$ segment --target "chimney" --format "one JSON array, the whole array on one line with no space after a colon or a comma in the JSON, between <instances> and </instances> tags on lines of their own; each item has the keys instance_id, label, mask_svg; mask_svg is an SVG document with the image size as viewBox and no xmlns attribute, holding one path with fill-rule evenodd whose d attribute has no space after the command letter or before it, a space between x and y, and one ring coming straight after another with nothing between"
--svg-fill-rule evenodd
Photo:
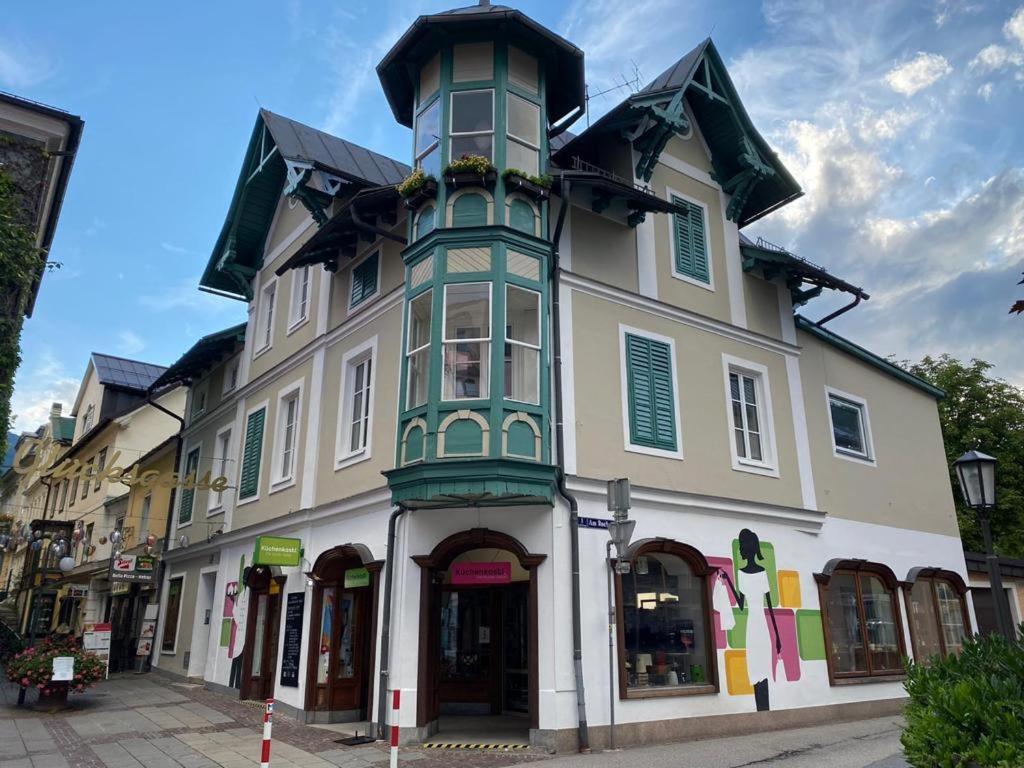
<instances>
[{"instance_id":1,"label":"chimney","mask_svg":"<svg viewBox=\"0 0 1024 768\"><path fill-rule=\"evenodd\" d=\"M51 418L57 418L61 416L62 412L62 404L58 402L54 402L51 406L50 414Z\"/></svg>"}]
</instances>

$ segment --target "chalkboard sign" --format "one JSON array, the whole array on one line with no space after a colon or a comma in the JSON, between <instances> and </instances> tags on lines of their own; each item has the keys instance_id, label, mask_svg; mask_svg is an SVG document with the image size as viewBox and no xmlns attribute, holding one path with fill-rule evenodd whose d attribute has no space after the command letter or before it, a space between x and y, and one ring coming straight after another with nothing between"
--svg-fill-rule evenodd
<instances>
[{"instance_id":1,"label":"chalkboard sign","mask_svg":"<svg viewBox=\"0 0 1024 768\"><path fill-rule=\"evenodd\" d=\"M301 636L304 608L305 592L287 594L287 599L280 682L282 686L298 687L299 682L301 651Z\"/></svg>"}]
</instances>

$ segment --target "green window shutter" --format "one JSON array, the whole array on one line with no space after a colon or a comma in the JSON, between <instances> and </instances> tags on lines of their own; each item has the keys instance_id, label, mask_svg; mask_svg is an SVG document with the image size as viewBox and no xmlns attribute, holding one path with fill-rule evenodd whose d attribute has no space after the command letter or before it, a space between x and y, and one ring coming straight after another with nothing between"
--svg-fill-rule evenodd
<instances>
[{"instance_id":1,"label":"green window shutter","mask_svg":"<svg viewBox=\"0 0 1024 768\"><path fill-rule=\"evenodd\" d=\"M248 415L245 437L245 446L243 452L241 473L239 481L239 499L253 498L257 493L259 480L265 416L265 408Z\"/></svg>"},{"instance_id":2,"label":"green window shutter","mask_svg":"<svg viewBox=\"0 0 1024 768\"><path fill-rule=\"evenodd\" d=\"M533 235L536 233L536 217L532 208L527 202L519 199L514 199L509 206L509 226L514 229Z\"/></svg>"},{"instance_id":3,"label":"green window shutter","mask_svg":"<svg viewBox=\"0 0 1024 768\"><path fill-rule=\"evenodd\" d=\"M181 493L179 507L179 525L190 522L193 516L194 488L187 488L181 485ZM185 473L186 479L191 476L193 483L198 469L200 454L199 447L189 452L186 461Z\"/></svg>"},{"instance_id":4,"label":"green window shutter","mask_svg":"<svg viewBox=\"0 0 1024 768\"><path fill-rule=\"evenodd\" d=\"M379 253L375 253L366 259L352 271L352 286L350 306L354 307L373 295L377 289L377 281Z\"/></svg>"},{"instance_id":5,"label":"green window shutter","mask_svg":"<svg viewBox=\"0 0 1024 768\"><path fill-rule=\"evenodd\" d=\"M706 227L704 209L700 206L673 195L673 202L687 210L687 214L673 213L674 227L675 264L677 272L705 283L710 283Z\"/></svg>"},{"instance_id":6,"label":"green window shutter","mask_svg":"<svg viewBox=\"0 0 1024 768\"><path fill-rule=\"evenodd\" d=\"M677 448L671 350L668 344L643 337L626 334L626 356L630 430L630 440L632 444L673 451Z\"/></svg>"},{"instance_id":7,"label":"green window shutter","mask_svg":"<svg viewBox=\"0 0 1024 768\"><path fill-rule=\"evenodd\" d=\"M474 193L468 193L457 198L452 205L452 223L454 227L483 226L488 223L488 202L482 195Z\"/></svg>"}]
</instances>

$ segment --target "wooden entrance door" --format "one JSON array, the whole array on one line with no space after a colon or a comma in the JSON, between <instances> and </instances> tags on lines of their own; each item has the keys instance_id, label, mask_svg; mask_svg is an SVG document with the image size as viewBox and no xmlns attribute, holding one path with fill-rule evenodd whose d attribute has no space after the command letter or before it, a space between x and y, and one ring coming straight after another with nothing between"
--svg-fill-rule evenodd
<instances>
[{"instance_id":1,"label":"wooden entrance door","mask_svg":"<svg viewBox=\"0 0 1024 768\"><path fill-rule=\"evenodd\" d=\"M273 696L277 669L277 655L281 599L281 584L267 573L265 579L251 579L246 637L242 663L241 698L261 700Z\"/></svg>"},{"instance_id":2,"label":"wooden entrance door","mask_svg":"<svg viewBox=\"0 0 1024 768\"><path fill-rule=\"evenodd\" d=\"M320 586L319 615L319 633L317 637L314 708L322 711L358 713L362 716L366 715L368 681L371 668L369 633L370 619L370 586L344 589L343 582Z\"/></svg>"}]
</instances>

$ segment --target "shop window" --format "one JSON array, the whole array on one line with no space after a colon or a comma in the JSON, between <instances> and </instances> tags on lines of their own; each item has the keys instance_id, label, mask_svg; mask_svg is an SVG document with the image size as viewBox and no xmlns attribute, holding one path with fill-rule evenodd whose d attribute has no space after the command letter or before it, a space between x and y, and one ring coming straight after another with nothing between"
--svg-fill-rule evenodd
<instances>
[{"instance_id":1,"label":"shop window","mask_svg":"<svg viewBox=\"0 0 1024 768\"><path fill-rule=\"evenodd\" d=\"M620 327L620 340L623 358L623 387L626 424L627 449L675 456L679 455L678 418L675 396L675 372L673 343L670 339L628 331Z\"/></svg>"},{"instance_id":2,"label":"shop window","mask_svg":"<svg viewBox=\"0 0 1024 768\"><path fill-rule=\"evenodd\" d=\"M537 235L537 227L538 217L536 209L526 200L519 198L511 198L508 203L508 222L510 227L519 231L532 235Z\"/></svg>"},{"instance_id":3,"label":"shop window","mask_svg":"<svg viewBox=\"0 0 1024 768\"><path fill-rule=\"evenodd\" d=\"M420 239L433 231L436 225L436 207L432 202L422 207L416 217L415 226L415 239Z\"/></svg>"},{"instance_id":4,"label":"shop window","mask_svg":"<svg viewBox=\"0 0 1024 768\"><path fill-rule=\"evenodd\" d=\"M506 399L535 404L539 404L540 338L540 293L510 285L506 289L506 330L504 372L504 395Z\"/></svg>"},{"instance_id":5,"label":"shop window","mask_svg":"<svg viewBox=\"0 0 1024 768\"><path fill-rule=\"evenodd\" d=\"M539 89L538 64L537 59L514 46L508 46L508 77L510 83L534 94L538 93Z\"/></svg>"},{"instance_id":6,"label":"shop window","mask_svg":"<svg viewBox=\"0 0 1024 768\"><path fill-rule=\"evenodd\" d=\"M834 684L851 679L889 676L903 673L903 638L894 578L887 567L861 561L843 561L823 577L819 576L825 633L830 672Z\"/></svg>"},{"instance_id":7,"label":"shop window","mask_svg":"<svg viewBox=\"0 0 1024 768\"><path fill-rule=\"evenodd\" d=\"M508 136L506 164L508 168L514 168L535 176L540 173L540 109L538 105L509 92L507 96L508 122Z\"/></svg>"},{"instance_id":8,"label":"shop window","mask_svg":"<svg viewBox=\"0 0 1024 768\"><path fill-rule=\"evenodd\" d=\"M459 82L488 81L493 79L493 65L494 55L492 42L461 44L453 46L453 82Z\"/></svg>"},{"instance_id":9,"label":"shop window","mask_svg":"<svg viewBox=\"0 0 1024 768\"><path fill-rule=\"evenodd\" d=\"M452 226L457 227L482 226L488 224L488 202L483 195L475 193L466 193L455 198L452 203Z\"/></svg>"},{"instance_id":10,"label":"shop window","mask_svg":"<svg viewBox=\"0 0 1024 768\"><path fill-rule=\"evenodd\" d=\"M674 255L674 274L679 277L705 285L711 285L711 276L709 262L709 251L707 239L706 209L701 204L673 195L672 202L679 208L684 210L673 213Z\"/></svg>"},{"instance_id":11,"label":"shop window","mask_svg":"<svg viewBox=\"0 0 1024 768\"><path fill-rule=\"evenodd\" d=\"M239 500L245 500L257 497L258 493L260 471L262 455L262 447L266 410L264 406L252 412L247 416L244 448L242 454L242 461L239 479Z\"/></svg>"},{"instance_id":12,"label":"shop window","mask_svg":"<svg viewBox=\"0 0 1024 768\"><path fill-rule=\"evenodd\" d=\"M955 584L950 577L937 574L933 576L918 576L909 586L905 586L914 659L918 664L927 664L933 656L959 655L969 636L966 608L963 596L965 589Z\"/></svg>"},{"instance_id":13,"label":"shop window","mask_svg":"<svg viewBox=\"0 0 1024 768\"><path fill-rule=\"evenodd\" d=\"M855 396L829 389L828 394L829 414L834 453L836 456L869 462L873 462L874 458L871 443L866 401Z\"/></svg>"},{"instance_id":14,"label":"shop window","mask_svg":"<svg viewBox=\"0 0 1024 768\"><path fill-rule=\"evenodd\" d=\"M406 408L411 409L427 403L430 359L430 347L432 308L432 290L427 290L410 301L409 306L407 341L407 377Z\"/></svg>"},{"instance_id":15,"label":"shop window","mask_svg":"<svg viewBox=\"0 0 1024 768\"><path fill-rule=\"evenodd\" d=\"M415 165L424 171L427 176L439 178L440 174L441 155L439 146L440 138L440 100L438 99L421 111L416 118L415 149Z\"/></svg>"},{"instance_id":16,"label":"shop window","mask_svg":"<svg viewBox=\"0 0 1024 768\"><path fill-rule=\"evenodd\" d=\"M161 646L162 652L174 654L176 645L184 580L184 576L178 576L170 579L167 594L167 605L165 614Z\"/></svg>"},{"instance_id":17,"label":"shop window","mask_svg":"<svg viewBox=\"0 0 1024 768\"><path fill-rule=\"evenodd\" d=\"M193 517L194 499L195 492L194 488L189 488L183 485L180 489L180 495L178 521L178 525L182 526L191 523ZM185 475L186 479L190 478L194 481L197 474L201 452L201 446L196 446L187 453L185 468Z\"/></svg>"},{"instance_id":18,"label":"shop window","mask_svg":"<svg viewBox=\"0 0 1024 768\"><path fill-rule=\"evenodd\" d=\"M466 283L445 285L444 359L444 383L443 400L451 400L484 398L489 397L490 323L491 283Z\"/></svg>"},{"instance_id":19,"label":"shop window","mask_svg":"<svg viewBox=\"0 0 1024 768\"><path fill-rule=\"evenodd\" d=\"M453 92L451 96L450 143L450 158L456 159L466 155L481 155L493 161L494 100L494 91L489 89L483 90Z\"/></svg>"},{"instance_id":20,"label":"shop window","mask_svg":"<svg viewBox=\"0 0 1024 768\"><path fill-rule=\"evenodd\" d=\"M292 286L290 328L295 328L303 322L308 319L311 275L311 269L308 265L292 271Z\"/></svg>"},{"instance_id":21,"label":"shop window","mask_svg":"<svg viewBox=\"0 0 1024 768\"><path fill-rule=\"evenodd\" d=\"M351 271L351 285L349 309L351 310L377 295L379 287L380 252L374 252L353 267Z\"/></svg>"},{"instance_id":22,"label":"shop window","mask_svg":"<svg viewBox=\"0 0 1024 768\"><path fill-rule=\"evenodd\" d=\"M707 693L715 691L716 657L711 642L711 621L708 580L710 571L704 558L692 548L671 541L657 540L641 547L632 555L630 573L615 576L618 584L620 696L625 698L649 695Z\"/></svg>"}]
</instances>

